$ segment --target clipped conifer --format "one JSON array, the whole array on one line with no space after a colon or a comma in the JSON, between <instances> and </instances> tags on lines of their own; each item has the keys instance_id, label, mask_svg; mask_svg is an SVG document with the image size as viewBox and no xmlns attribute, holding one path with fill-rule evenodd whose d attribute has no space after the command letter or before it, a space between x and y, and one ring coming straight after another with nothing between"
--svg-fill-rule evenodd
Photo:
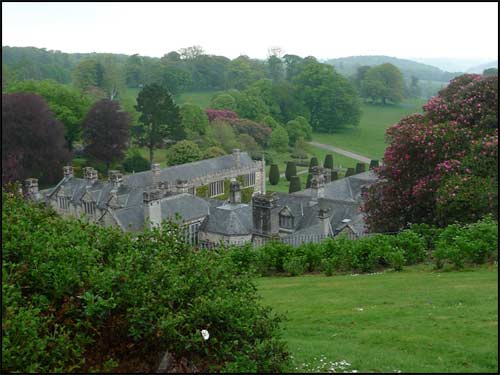
<instances>
[{"instance_id":1,"label":"clipped conifer","mask_svg":"<svg viewBox=\"0 0 500 375\"><path fill-rule=\"evenodd\" d=\"M324 168L334 169L333 168L333 158L332 154L327 154L325 157L324 164Z\"/></svg>"},{"instance_id":2,"label":"clipped conifer","mask_svg":"<svg viewBox=\"0 0 500 375\"><path fill-rule=\"evenodd\" d=\"M291 193L296 192L301 190L301 184L300 177L298 176L292 176L290 181L289 188L289 193Z\"/></svg>"},{"instance_id":3,"label":"clipped conifer","mask_svg":"<svg viewBox=\"0 0 500 375\"><path fill-rule=\"evenodd\" d=\"M370 162L369 169L371 170L379 166L379 161L377 160L371 160Z\"/></svg>"},{"instance_id":4,"label":"clipped conifer","mask_svg":"<svg viewBox=\"0 0 500 375\"><path fill-rule=\"evenodd\" d=\"M366 167L365 163L357 163L356 166L356 174L365 172L366 171Z\"/></svg>"},{"instance_id":5,"label":"clipped conifer","mask_svg":"<svg viewBox=\"0 0 500 375\"><path fill-rule=\"evenodd\" d=\"M353 175L356 174L355 169L351 167L352 168L348 168L345 174L345 177L348 177Z\"/></svg>"},{"instance_id":6,"label":"clipped conifer","mask_svg":"<svg viewBox=\"0 0 500 375\"><path fill-rule=\"evenodd\" d=\"M280 174L279 169L277 164L272 164L270 168L269 177L269 181L271 185L277 185L278 183L280 178Z\"/></svg>"},{"instance_id":7,"label":"clipped conifer","mask_svg":"<svg viewBox=\"0 0 500 375\"><path fill-rule=\"evenodd\" d=\"M316 156L313 156L310 161L309 167L309 171L311 171L312 167L317 166L319 166L318 160Z\"/></svg>"},{"instance_id":8,"label":"clipped conifer","mask_svg":"<svg viewBox=\"0 0 500 375\"><path fill-rule=\"evenodd\" d=\"M288 161L287 164L285 173L285 177L287 181L290 181L291 177L297 175L297 171L295 162L292 161Z\"/></svg>"},{"instance_id":9,"label":"clipped conifer","mask_svg":"<svg viewBox=\"0 0 500 375\"><path fill-rule=\"evenodd\" d=\"M334 181L338 179L338 171L332 171L331 174L331 181Z\"/></svg>"}]
</instances>

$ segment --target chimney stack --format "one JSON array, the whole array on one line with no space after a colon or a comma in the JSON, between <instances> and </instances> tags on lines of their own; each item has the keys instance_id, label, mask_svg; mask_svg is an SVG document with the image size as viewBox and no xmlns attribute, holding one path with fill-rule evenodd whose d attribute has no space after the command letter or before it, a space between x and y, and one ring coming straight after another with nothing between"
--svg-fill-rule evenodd
<instances>
[{"instance_id":1,"label":"chimney stack","mask_svg":"<svg viewBox=\"0 0 500 375\"><path fill-rule=\"evenodd\" d=\"M277 203L278 199L275 193L268 194L257 194L252 197L252 206L253 224L254 234L263 237L270 237L277 236L279 232L278 209Z\"/></svg>"},{"instance_id":2,"label":"chimney stack","mask_svg":"<svg viewBox=\"0 0 500 375\"><path fill-rule=\"evenodd\" d=\"M63 167L63 174L65 178L70 178L74 177L74 171L73 166L69 165Z\"/></svg>"},{"instance_id":3,"label":"chimney stack","mask_svg":"<svg viewBox=\"0 0 500 375\"><path fill-rule=\"evenodd\" d=\"M321 235L324 237L331 236L332 232L330 221L330 217L328 214L329 209L321 208L320 207L318 216L319 218L321 231Z\"/></svg>"},{"instance_id":4,"label":"chimney stack","mask_svg":"<svg viewBox=\"0 0 500 375\"><path fill-rule=\"evenodd\" d=\"M320 198L324 197L324 190L325 184L324 177L320 172L319 167L315 166L312 169L311 191L312 200L316 201Z\"/></svg>"},{"instance_id":5,"label":"chimney stack","mask_svg":"<svg viewBox=\"0 0 500 375\"><path fill-rule=\"evenodd\" d=\"M188 183L187 180L184 180L178 179L176 183L176 191L179 193L188 193L189 189Z\"/></svg>"},{"instance_id":6,"label":"chimney stack","mask_svg":"<svg viewBox=\"0 0 500 375\"><path fill-rule=\"evenodd\" d=\"M154 187L158 187L160 182L160 164L156 163L154 163L151 165L152 177L152 183Z\"/></svg>"},{"instance_id":7,"label":"chimney stack","mask_svg":"<svg viewBox=\"0 0 500 375\"><path fill-rule=\"evenodd\" d=\"M29 178L25 180L24 187L24 193L26 197L33 200L38 199L40 195L38 189L38 179L34 178Z\"/></svg>"},{"instance_id":8,"label":"chimney stack","mask_svg":"<svg viewBox=\"0 0 500 375\"><path fill-rule=\"evenodd\" d=\"M237 169L238 168L240 168L240 149L233 149L232 152L233 157L235 160Z\"/></svg>"},{"instance_id":9,"label":"chimney stack","mask_svg":"<svg viewBox=\"0 0 500 375\"><path fill-rule=\"evenodd\" d=\"M148 228L160 227L162 219L161 210L161 193L159 189L151 189L143 192L144 218L144 219L147 224Z\"/></svg>"},{"instance_id":10,"label":"chimney stack","mask_svg":"<svg viewBox=\"0 0 500 375\"><path fill-rule=\"evenodd\" d=\"M240 184L237 180L233 179L230 183L230 203L233 204L237 204L241 203L241 188Z\"/></svg>"},{"instance_id":11,"label":"chimney stack","mask_svg":"<svg viewBox=\"0 0 500 375\"><path fill-rule=\"evenodd\" d=\"M109 170L108 175L108 180L113 184L113 188L116 189L120 186L123 180L123 177L122 173L118 170Z\"/></svg>"},{"instance_id":12,"label":"chimney stack","mask_svg":"<svg viewBox=\"0 0 500 375\"><path fill-rule=\"evenodd\" d=\"M94 168L90 167L86 167L83 169L84 173L84 177L89 183L93 183L98 180L98 175L97 171Z\"/></svg>"}]
</instances>

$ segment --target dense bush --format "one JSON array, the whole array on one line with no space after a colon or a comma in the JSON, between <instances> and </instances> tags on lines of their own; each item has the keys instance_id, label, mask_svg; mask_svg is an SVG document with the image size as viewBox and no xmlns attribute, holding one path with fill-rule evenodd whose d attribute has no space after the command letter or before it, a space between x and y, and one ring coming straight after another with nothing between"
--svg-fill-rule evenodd
<instances>
[{"instance_id":1,"label":"dense bush","mask_svg":"<svg viewBox=\"0 0 500 375\"><path fill-rule=\"evenodd\" d=\"M488 213L498 219L498 77L485 77L478 75L465 74L457 78L424 105L424 113L408 116L387 130L386 134L390 144L385 151L383 165L374 169L381 179L369 188L364 201L364 210L367 214L367 221L372 231L396 231L406 227L411 223L424 223L444 227L450 224L475 222Z\"/></svg>"},{"instance_id":2,"label":"dense bush","mask_svg":"<svg viewBox=\"0 0 500 375\"><path fill-rule=\"evenodd\" d=\"M442 268L446 262L452 263L456 269L462 268L467 264L479 264L498 259L498 223L492 220L490 216L476 223L465 225L453 224L444 229L439 235L434 254L437 268Z\"/></svg>"},{"instance_id":3,"label":"dense bush","mask_svg":"<svg viewBox=\"0 0 500 375\"><path fill-rule=\"evenodd\" d=\"M478 264L497 259L496 247L498 242L498 223L490 218L467 226L452 225L444 230L420 224L394 235L386 234L377 234L350 241L345 235L327 239L320 243L306 243L299 246L293 246L280 242L271 242L261 247L232 248L227 251L239 272L255 272L263 276L277 274L300 275L306 272L323 272L329 276L337 272L372 272L390 267L397 271L401 271L405 265L411 265L430 260L433 255L440 268L447 261L454 263L461 268L465 263ZM437 250L432 252L436 242Z\"/></svg>"},{"instance_id":4,"label":"dense bush","mask_svg":"<svg viewBox=\"0 0 500 375\"><path fill-rule=\"evenodd\" d=\"M124 372L154 372L159 354L167 349L178 361L184 358L193 361L201 371L237 371L278 372L286 371L287 353L283 342L279 337L279 319L259 303L255 287L245 269L235 269L233 261L223 253L191 250L182 240L181 232L175 223L165 223L161 230L143 232L135 239L117 229L104 227L73 220L63 220L52 211L26 202L12 193L2 192L2 221L3 241L2 264L2 369L7 372L80 372L113 370ZM201 329L209 330L210 338L205 342L199 333ZM283 272L282 263L277 263L278 269Z\"/></svg>"},{"instance_id":5,"label":"dense bush","mask_svg":"<svg viewBox=\"0 0 500 375\"><path fill-rule=\"evenodd\" d=\"M141 156L139 152L135 152L130 156L125 159L122 164L124 171L131 173L132 172L138 172L145 171L150 169L150 165L148 160L145 158Z\"/></svg>"}]
</instances>

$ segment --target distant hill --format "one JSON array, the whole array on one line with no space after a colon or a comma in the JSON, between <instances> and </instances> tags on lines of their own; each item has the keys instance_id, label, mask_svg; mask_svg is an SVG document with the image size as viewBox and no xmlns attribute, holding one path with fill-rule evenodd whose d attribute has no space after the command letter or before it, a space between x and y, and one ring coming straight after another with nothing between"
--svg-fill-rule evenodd
<instances>
[{"instance_id":1,"label":"distant hill","mask_svg":"<svg viewBox=\"0 0 500 375\"><path fill-rule=\"evenodd\" d=\"M482 73L485 69L492 68L498 68L498 60L497 60L471 67L468 69L467 70L468 73L478 73L478 74Z\"/></svg>"},{"instance_id":2,"label":"distant hill","mask_svg":"<svg viewBox=\"0 0 500 375\"><path fill-rule=\"evenodd\" d=\"M453 72L466 72L470 68L482 64L489 62L490 59L466 58L426 58L412 57L408 60L411 60L429 65L434 66L444 71Z\"/></svg>"},{"instance_id":3,"label":"distant hill","mask_svg":"<svg viewBox=\"0 0 500 375\"><path fill-rule=\"evenodd\" d=\"M400 69L406 79L409 80L412 75L415 76L421 80L443 82L448 82L453 78L461 74L460 72L450 72L444 71L434 66L429 65L410 60L387 56L353 56L326 60L325 62L334 66L338 72L346 76L350 76L354 74L359 66L367 65L372 66L379 65L385 63L391 63Z\"/></svg>"}]
</instances>

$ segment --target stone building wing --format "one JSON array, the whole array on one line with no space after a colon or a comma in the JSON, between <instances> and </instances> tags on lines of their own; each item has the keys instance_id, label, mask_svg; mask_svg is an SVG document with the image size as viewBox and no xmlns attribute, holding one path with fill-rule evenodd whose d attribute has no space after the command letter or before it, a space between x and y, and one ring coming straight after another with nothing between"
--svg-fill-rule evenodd
<instances>
[{"instance_id":1,"label":"stone building wing","mask_svg":"<svg viewBox=\"0 0 500 375\"><path fill-rule=\"evenodd\" d=\"M218 207L212 207L208 216L200 227L200 231L219 234L226 236L237 236L250 235L252 232L252 207L246 204L235 204L227 203L220 206L220 202Z\"/></svg>"}]
</instances>

